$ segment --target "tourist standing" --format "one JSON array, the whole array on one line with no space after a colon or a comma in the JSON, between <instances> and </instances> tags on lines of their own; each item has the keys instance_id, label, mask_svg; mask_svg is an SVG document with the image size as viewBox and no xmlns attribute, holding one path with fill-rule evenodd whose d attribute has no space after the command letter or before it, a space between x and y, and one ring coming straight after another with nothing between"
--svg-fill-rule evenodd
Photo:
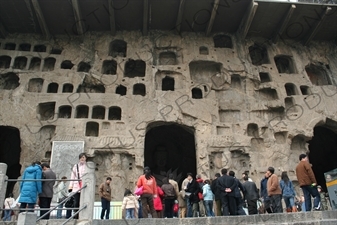
<instances>
[{"instance_id":1,"label":"tourist standing","mask_svg":"<svg viewBox=\"0 0 337 225\"><path fill-rule=\"evenodd\" d=\"M181 190L178 195L178 196L177 200L178 198L179 210L179 218L185 218L186 216L187 207L186 206L186 202L184 198L185 197L184 194L184 190Z\"/></svg>"},{"instance_id":2,"label":"tourist standing","mask_svg":"<svg viewBox=\"0 0 337 225\"><path fill-rule=\"evenodd\" d=\"M66 198L68 194L67 192L66 185L65 185L67 177L64 176L60 179L63 180L59 182L57 186L58 195L56 196L58 197L57 202L60 203ZM57 219L61 219L62 217L62 209L64 205L64 203L60 204L59 204L57 212Z\"/></svg>"},{"instance_id":3,"label":"tourist standing","mask_svg":"<svg viewBox=\"0 0 337 225\"><path fill-rule=\"evenodd\" d=\"M174 179L174 176L171 172L168 177L169 178L169 182L172 186L173 185L175 192L175 193L177 197L179 193L179 189L178 184Z\"/></svg>"},{"instance_id":4,"label":"tourist standing","mask_svg":"<svg viewBox=\"0 0 337 225\"><path fill-rule=\"evenodd\" d=\"M202 192L203 189L202 189L204 185L204 183L203 179L202 179L200 174L196 175L196 181L199 185L200 191L200 193L198 193L199 199L199 217L205 217L206 213L204 212L206 211L205 208L204 201L203 197Z\"/></svg>"},{"instance_id":5,"label":"tourist standing","mask_svg":"<svg viewBox=\"0 0 337 225\"><path fill-rule=\"evenodd\" d=\"M282 197L282 192L280 187L279 182L277 175L274 174L274 170L275 171L273 167L269 167L266 174L269 178L268 177L267 188L268 195L269 197L271 202L272 212L275 213L281 213L283 212L282 205L282 201L281 203Z\"/></svg>"},{"instance_id":6,"label":"tourist standing","mask_svg":"<svg viewBox=\"0 0 337 225\"><path fill-rule=\"evenodd\" d=\"M122 206L122 210L126 210L126 219L133 219L135 218L135 214L139 207L138 201L137 199L132 193L129 189L126 189L124 195ZM102 220L102 217L101 218Z\"/></svg>"},{"instance_id":7,"label":"tourist standing","mask_svg":"<svg viewBox=\"0 0 337 225\"><path fill-rule=\"evenodd\" d=\"M243 186L245 190L244 195L244 197L247 202L249 215L257 214L258 212L257 205L257 201L259 197L258 190L256 185L254 182L250 181L249 180L248 176L244 176L243 180L244 180Z\"/></svg>"},{"instance_id":8,"label":"tourist standing","mask_svg":"<svg viewBox=\"0 0 337 225\"><path fill-rule=\"evenodd\" d=\"M280 185L282 192L282 196L286 205L286 211L289 212L297 212L297 209L295 205L295 197L296 195L292 181L290 181L286 171L284 171L283 173L282 171Z\"/></svg>"},{"instance_id":9,"label":"tourist standing","mask_svg":"<svg viewBox=\"0 0 337 225\"><path fill-rule=\"evenodd\" d=\"M244 202L241 195L245 193L245 189L242 184L235 176L235 172L234 171L230 171L229 170L228 175L234 178L237 184L237 188L234 190L235 194L235 198L237 207L237 215L246 215L246 213L244 209L243 210Z\"/></svg>"},{"instance_id":10,"label":"tourist standing","mask_svg":"<svg viewBox=\"0 0 337 225\"><path fill-rule=\"evenodd\" d=\"M194 217L198 217L199 205L199 201L198 193L201 192L199 185L193 177L193 174L191 173L187 173L187 178L189 182L188 181L187 187L185 190L185 195L187 195L188 199L188 204L192 205L192 216Z\"/></svg>"},{"instance_id":11,"label":"tourist standing","mask_svg":"<svg viewBox=\"0 0 337 225\"><path fill-rule=\"evenodd\" d=\"M20 207L20 213L24 211L25 211L26 207L30 208L29 212L34 212L34 208L37 201L38 194L43 192L42 191L42 172L41 163L39 162L33 162L31 166L27 167L24 172L22 177L22 181L20 185L20 195L19 199ZM38 181L25 181L25 179L30 180L35 179Z\"/></svg>"},{"instance_id":12,"label":"tourist standing","mask_svg":"<svg viewBox=\"0 0 337 225\"><path fill-rule=\"evenodd\" d=\"M155 178L151 175L151 171L149 167L145 167L144 170L144 174L139 177L137 182L137 186L138 188L143 187L143 193L141 196L142 210L143 214L143 218L148 218L148 206L153 218L157 218L157 216L153 203L153 198L157 197L157 186Z\"/></svg>"},{"instance_id":13,"label":"tourist standing","mask_svg":"<svg viewBox=\"0 0 337 225\"><path fill-rule=\"evenodd\" d=\"M100 218L103 219L105 214L105 219L109 219L110 211L111 193L111 186L110 188L111 177L107 177L105 182L100 185L99 190L99 195L101 199L102 207L101 215Z\"/></svg>"},{"instance_id":14,"label":"tourist standing","mask_svg":"<svg viewBox=\"0 0 337 225\"><path fill-rule=\"evenodd\" d=\"M82 180L81 180L86 171L86 165L87 157L85 153L80 153L79 156L79 162L73 166L71 176L71 180L75 180L77 179L80 181L70 181L69 188L68 186L69 192L77 193L75 194L74 195L74 208L79 208L80 204L80 190L82 187ZM73 217L76 219L80 218L79 217L79 215L77 214ZM75 214L79 210L74 210Z\"/></svg>"},{"instance_id":15,"label":"tourist standing","mask_svg":"<svg viewBox=\"0 0 337 225\"><path fill-rule=\"evenodd\" d=\"M216 216L220 216L222 215L221 210L221 193L217 186L217 178L221 177L220 176L220 173L216 173L214 177L214 179L211 184L211 189L214 195L216 209L215 212Z\"/></svg>"},{"instance_id":16,"label":"tourist standing","mask_svg":"<svg viewBox=\"0 0 337 225\"><path fill-rule=\"evenodd\" d=\"M205 180L202 188L203 192L203 197L206 211L206 215L209 217L213 217L215 216L213 210L213 204L214 198L213 193L210 186L210 180Z\"/></svg>"},{"instance_id":17,"label":"tourist standing","mask_svg":"<svg viewBox=\"0 0 337 225\"><path fill-rule=\"evenodd\" d=\"M221 192L221 201L223 210L223 214L224 216L233 215L237 215L237 207L235 197L235 189L237 188L237 184L234 178L230 176L227 175L227 169L223 168L221 171L222 176L218 178L218 187Z\"/></svg>"},{"instance_id":18,"label":"tourist standing","mask_svg":"<svg viewBox=\"0 0 337 225\"><path fill-rule=\"evenodd\" d=\"M188 175L183 181L181 186L181 190L183 190L183 194L186 204L186 208L187 206L186 211L187 209L186 213L186 217L191 217L193 216L192 211L192 204L190 204L189 200L189 196L187 196L185 191L187 188L187 186L189 182Z\"/></svg>"},{"instance_id":19,"label":"tourist standing","mask_svg":"<svg viewBox=\"0 0 337 225\"><path fill-rule=\"evenodd\" d=\"M174 202L177 196L173 185L169 183L168 179L166 178L165 178L162 180L163 184L161 187L164 193L164 205L165 203L164 216L166 218L173 218L173 208Z\"/></svg>"},{"instance_id":20,"label":"tourist standing","mask_svg":"<svg viewBox=\"0 0 337 225\"><path fill-rule=\"evenodd\" d=\"M260 185L260 195L263 201L263 207L266 212L271 213L272 213L271 205L270 203L270 199L268 195L267 186L268 178L267 173L266 171L264 178L261 180Z\"/></svg>"},{"instance_id":21,"label":"tourist standing","mask_svg":"<svg viewBox=\"0 0 337 225\"><path fill-rule=\"evenodd\" d=\"M49 164L45 163L41 165L43 173L42 171L42 173L43 179L47 179L47 181L42 180L42 193L39 194L39 207L43 209L40 212L40 216L42 216L42 219L49 219L51 213L47 213L49 210L53 196L53 187L55 183L56 175L50 168Z\"/></svg>"},{"instance_id":22,"label":"tourist standing","mask_svg":"<svg viewBox=\"0 0 337 225\"><path fill-rule=\"evenodd\" d=\"M312 170L311 166L308 161L308 158L306 154L301 154L299 157L299 161L300 161L296 168L296 174L299 184L302 189L305 200L305 207L306 211L311 211L312 207L311 199L311 195L314 199L314 209L319 211L320 207L320 196L317 189L317 184L315 176Z\"/></svg>"},{"instance_id":23,"label":"tourist standing","mask_svg":"<svg viewBox=\"0 0 337 225\"><path fill-rule=\"evenodd\" d=\"M12 193L11 192L5 200L4 203L4 216L3 221L11 221L12 205L14 204L15 200Z\"/></svg>"}]
</instances>

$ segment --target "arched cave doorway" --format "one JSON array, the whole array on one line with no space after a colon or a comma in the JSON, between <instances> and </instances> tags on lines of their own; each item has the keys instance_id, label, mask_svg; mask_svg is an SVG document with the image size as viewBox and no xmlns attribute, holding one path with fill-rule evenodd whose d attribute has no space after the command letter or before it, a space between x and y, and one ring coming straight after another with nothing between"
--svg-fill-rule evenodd
<instances>
[{"instance_id":1,"label":"arched cave doorway","mask_svg":"<svg viewBox=\"0 0 337 225\"><path fill-rule=\"evenodd\" d=\"M7 171L6 175L7 175L9 179L17 179L20 175L21 166L20 163L21 143L20 132L17 128L9 126L0 126L0 162L2 163L6 163L8 167L7 166ZM13 192L13 189L16 182L8 182L7 186L6 195L7 196L9 195L8 194Z\"/></svg>"},{"instance_id":2,"label":"arched cave doorway","mask_svg":"<svg viewBox=\"0 0 337 225\"><path fill-rule=\"evenodd\" d=\"M327 192L326 183L324 176L324 173L333 169L337 168L337 134L328 127L330 126L316 126L314 129L314 135L312 139L308 141L309 145L309 159L316 178L318 184L321 185L325 192Z\"/></svg>"},{"instance_id":3,"label":"arched cave doorway","mask_svg":"<svg viewBox=\"0 0 337 225\"><path fill-rule=\"evenodd\" d=\"M186 176L186 173L190 172L196 175L196 153L194 133L194 129L186 126L173 123L156 122L149 125L147 131L145 138L144 163L144 166L148 166L151 168L152 172L156 178L158 184L162 185L162 179L170 173L174 173L175 179L179 184L179 189L182 182Z\"/></svg>"}]
</instances>

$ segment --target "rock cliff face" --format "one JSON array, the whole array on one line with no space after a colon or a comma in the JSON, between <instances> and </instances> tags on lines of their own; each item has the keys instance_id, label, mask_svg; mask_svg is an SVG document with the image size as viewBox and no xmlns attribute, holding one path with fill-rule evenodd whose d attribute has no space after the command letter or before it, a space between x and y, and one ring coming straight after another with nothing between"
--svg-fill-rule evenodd
<instances>
[{"instance_id":1,"label":"rock cliff face","mask_svg":"<svg viewBox=\"0 0 337 225\"><path fill-rule=\"evenodd\" d=\"M97 185L105 180L105 176L112 176L113 200L121 200L126 187L133 189L137 177L141 174L144 163L152 168L159 179L167 173L174 173L176 177L183 178L187 172L199 173L205 178L213 178L214 174L224 167L234 170L240 178L242 172L248 171L254 181L259 181L268 166L274 166L278 175L287 170L291 179L297 181L294 170L300 153L309 151L308 141L312 139L315 126L327 128L327 133L336 131L337 69L336 46L331 43L312 43L308 48L299 43L283 41L275 44L262 40L240 40L235 37L221 34L210 37L193 33L184 33L180 36L163 32L153 32L148 36L142 36L140 32L125 32L113 36L103 33L87 33L81 38L62 36L47 42L30 35L14 35L0 41L0 125L18 127L21 137L21 164L23 169L34 160L49 161L52 153L52 141L85 141L84 150L96 164ZM316 176L325 171L317 172L319 165L314 165ZM319 151L318 146L311 151ZM336 136L332 135L327 142ZM333 163L328 166L336 167Z\"/></svg>"}]
</instances>

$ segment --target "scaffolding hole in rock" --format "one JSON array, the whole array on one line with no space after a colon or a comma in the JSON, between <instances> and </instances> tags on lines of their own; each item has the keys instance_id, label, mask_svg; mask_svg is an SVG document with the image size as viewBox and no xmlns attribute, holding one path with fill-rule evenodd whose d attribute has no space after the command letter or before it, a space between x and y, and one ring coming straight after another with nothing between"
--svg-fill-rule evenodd
<instances>
[{"instance_id":1,"label":"scaffolding hole in rock","mask_svg":"<svg viewBox=\"0 0 337 225\"><path fill-rule=\"evenodd\" d=\"M88 122L87 121L86 126L85 136L89 136L98 137L99 135L99 124L96 122Z\"/></svg>"},{"instance_id":2,"label":"scaffolding hole in rock","mask_svg":"<svg viewBox=\"0 0 337 225\"><path fill-rule=\"evenodd\" d=\"M114 60L105 60L104 62L103 60L102 69L102 74L104 74L115 75L117 70L117 62Z\"/></svg>"},{"instance_id":3,"label":"scaffolding hole in rock","mask_svg":"<svg viewBox=\"0 0 337 225\"><path fill-rule=\"evenodd\" d=\"M54 119L55 109L55 102L47 102L45 103L39 103L38 108L38 112L40 115L40 117L41 121L45 121Z\"/></svg>"},{"instance_id":4,"label":"scaffolding hole in rock","mask_svg":"<svg viewBox=\"0 0 337 225\"><path fill-rule=\"evenodd\" d=\"M0 68L2 69L6 69L10 67L11 59L11 57L7 56L0 56Z\"/></svg>"},{"instance_id":5,"label":"scaffolding hole in rock","mask_svg":"<svg viewBox=\"0 0 337 225\"><path fill-rule=\"evenodd\" d=\"M35 45L33 51L36 52L46 52L46 46L44 45Z\"/></svg>"},{"instance_id":6,"label":"scaffolding hole in rock","mask_svg":"<svg viewBox=\"0 0 337 225\"><path fill-rule=\"evenodd\" d=\"M274 59L278 72L279 73L284 73L291 74L296 72L295 69L292 58L289 56L285 56L281 55L283 56L275 56Z\"/></svg>"},{"instance_id":7,"label":"scaffolding hole in rock","mask_svg":"<svg viewBox=\"0 0 337 225\"><path fill-rule=\"evenodd\" d=\"M67 119L71 118L72 108L71 106L60 106L59 109L58 118L63 118Z\"/></svg>"},{"instance_id":8,"label":"scaffolding hole in rock","mask_svg":"<svg viewBox=\"0 0 337 225\"><path fill-rule=\"evenodd\" d=\"M217 35L213 37L214 47L217 48L231 48L233 47L232 40L230 36L219 34L221 35Z\"/></svg>"},{"instance_id":9,"label":"scaffolding hole in rock","mask_svg":"<svg viewBox=\"0 0 337 225\"><path fill-rule=\"evenodd\" d=\"M146 88L144 84L140 83L136 84L133 86L133 95L138 95L145 96L146 94Z\"/></svg>"},{"instance_id":10,"label":"scaffolding hole in rock","mask_svg":"<svg viewBox=\"0 0 337 225\"><path fill-rule=\"evenodd\" d=\"M19 51L30 51L31 49L31 44L27 43L23 43L19 45Z\"/></svg>"},{"instance_id":11,"label":"scaffolding hole in rock","mask_svg":"<svg viewBox=\"0 0 337 225\"><path fill-rule=\"evenodd\" d=\"M159 55L159 65L176 65L177 63L177 58L175 53L170 51L166 51L168 52L161 52Z\"/></svg>"},{"instance_id":12,"label":"scaffolding hole in rock","mask_svg":"<svg viewBox=\"0 0 337 225\"><path fill-rule=\"evenodd\" d=\"M69 60L64 60L61 64L61 69L69 69L69 70L73 68L74 64Z\"/></svg>"},{"instance_id":13,"label":"scaffolding hole in rock","mask_svg":"<svg viewBox=\"0 0 337 225\"><path fill-rule=\"evenodd\" d=\"M66 84L64 84L63 87L62 92L65 93L72 93L73 91L73 85L68 83Z\"/></svg>"},{"instance_id":14,"label":"scaffolding hole in rock","mask_svg":"<svg viewBox=\"0 0 337 225\"><path fill-rule=\"evenodd\" d=\"M165 76L162 80L162 91L174 91L175 82L174 78L167 76Z\"/></svg>"},{"instance_id":15,"label":"scaffolding hole in rock","mask_svg":"<svg viewBox=\"0 0 337 225\"><path fill-rule=\"evenodd\" d=\"M35 58L32 58L30 63L29 70L36 71L40 71L41 61L41 59L37 57L33 57Z\"/></svg>"},{"instance_id":16,"label":"scaffolding hole in rock","mask_svg":"<svg viewBox=\"0 0 337 225\"><path fill-rule=\"evenodd\" d=\"M80 105L76 107L76 114L75 118L88 118L89 111L89 107L85 105Z\"/></svg>"},{"instance_id":17,"label":"scaffolding hole in rock","mask_svg":"<svg viewBox=\"0 0 337 225\"><path fill-rule=\"evenodd\" d=\"M19 86L20 85L19 81L19 77L15 73L9 72L10 73L1 74L0 77L0 90L13 90Z\"/></svg>"},{"instance_id":18,"label":"scaffolding hole in rock","mask_svg":"<svg viewBox=\"0 0 337 225\"><path fill-rule=\"evenodd\" d=\"M264 72L260 72L259 75L261 83L270 82L271 80L269 73Z\"/></svg>"},{"instance_id":19,"label":"scaffolding hole in rock","mask_svg":"<svg viewBox=\"0 0 337 225\"><path fill-rule=\"evenodd\" d=\"M266 48L260 45L256 44L250 46L248 50L249 50L249 54L253 65L260 66L258 65L267 64L269 63L269 60L267 50Z\"/></svg>"},{"instance_id":20,"label":"scaffolding hole in rock","mask_svg":"<svg viewBox=\"0 0 337 225\"><path fill-rule=\"evenodd\" d=\"M4 47L5 50L15 50L16 48L16 44L14 43L6 43Z\"/></svg>"},{"instance_id":21,"label":"scaffolding hole in rock","mask_svg":"<svg viewBox=\"0 0 337 225\"><path fill-rule=\"evenodd\" d=\"M126 87L122 85L118 85L116 88L116 92L114 93L121 95L122 96L126 95L127 91L127 88Z\"/></svg>"},{"instance_id":22,"label":"scaffolding hole in rock","mask_svg":"<svg viewBox=\"0 0 337 225\"><path fill-rule=\"evenodd\" d=\"M41 78L33 78L29 80L28 87L28 92L36 92L40 93L42 90L44 80Z\"/></svg>"},{"instance_id":23,"label":"scaffolding hole in rock","mask_svg":"<svg viewBox=\"0 0 337 225\"><path fill-rule=\"evenodd\" d=\"M105 119L105 107L101 106L94 106L92 110L92 119Z\"/></svg>"},{"instance_id":24,"label":"scaffolding hole in rock","mask_svg":"<svg viewBox=\"0 0 337 225\"><path fill-rule=\"evenodd\" d=\"M113 106L109 108L108 120L121 120L121 112L122 114L121 108L116 106Z\"/></svg>"},{"instance_id":25,"label":"scaffolding hole in rock","mask_svg":"<svg viewBox=\"0 0 337 225\"><path fill-rule=\"evenodd\" d=\"M109 48L109 56L115 57L114 58L118 56L122 57L126 57L127 47L127 43L125 41L121 40L115 40L111 42Z\"/></svg>"},{"instance_id":26,"label":"scaffolding hole in rock","mask_svg":"<svg viewBox=\"0 0 337 225\"><path fill-rule=\"evenodd\" d=\"M26 68L27 62L27 58L22 56L23 57L16 57L14 63L13 67L14 69L18 69L22 70Z\"/></svg>"},{"instance_id":27,"label":"scaffolding hole in rock","mask_svg":"<svg viewBox=\"0 0 337 225\"><path fill-rule=\"evenodd\" d=\"M305 70L312 84L318 86L329 85L333 84L331 82L331 80L326 71L322 66L319 66L314 64L310 64L305 67Z\"/></svg>"},{"instance_id":28,"label":"scaffolding hole in rock","mask_svg":"<svg viewBox=\"0 0 337 225\"><path fill-rule=\"evenodd\" d=\"M58 84L53 82L54 83L51 83L49 84L47 89L47 93L57 93L58 91L59 84L58 86Z\"/></svg>"},{"instance_id":29,"label":"scaffolding hole in rock","mask_svg":"<svg viewBox=\"0 0 337 225\"><path fill-rule=\"evenodd\" d=\"M144 61L140 60L135 60L129 59L125 64L124 76L127 77L131 78L138 77L145 77L146 65L146 64Z\"/></svg>"}]
</instances>

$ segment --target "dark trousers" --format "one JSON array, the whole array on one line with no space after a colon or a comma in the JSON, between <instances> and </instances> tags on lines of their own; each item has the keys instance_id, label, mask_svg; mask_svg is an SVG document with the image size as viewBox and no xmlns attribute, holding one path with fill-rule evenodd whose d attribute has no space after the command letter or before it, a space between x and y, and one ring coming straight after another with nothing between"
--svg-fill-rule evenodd
<instances>
[{"instance_id":1,"label":"dark trousers","mask_svg":"<svg viewBox=\"0 0 337 225\"><path fill-rule=\"evenodd\" d=\"M101 219L103 219L104 218L104 214L105 215L105 219L109 219L110 209L110 201L106 200L108 199L102 198L101 197L102 208L101 215ZM106 215L105 213L106 211Z\"/></svg>"},{"instance_id":2,"label":"dark trousers","mask_svg":"<svg viewBox=\"0 0 337 225\"><path fill-rule=\"evenodd\" d=\"M249 215L257 214L258 213L257 206L257 199L253 200L247 200L248 208Z\"/></svg>"},{"instance_id":3,"label":"dark trousers","mask_svg":"<svg viewBox=\"0 0 337 225\"><path fill-rule=\"evenodd\" d=\"M40 216L43 216L42 219L49 219L50 215L50 213L46 214L49 210L52 198L44 197L39 197L39 204L40 208L46 208L45 210L41 210L40 212Z\"/></svg>"},{"instance_id":4,"label":"dark trousers","mask_svg":"<svg viewBox=\"0 0 337 225\"><path fill-rule=\"evenodd\" d=\"M174 199L165 199L164 202L165 206L164 217L171 218L173 218L173 211Z\"/></svg>"},{"instance_id":5,"label":"dark trousers","mask_svg":"<svg viewBox=\"0 0 337 225\"><path fill-rule=\"evenodd\" d=\"M273 213L282 213L283 211L281 200L282 200L282 195L280 194L276 194L278 195L273 195L269 196L270 200Z\"/></svg>"},{"instance_id":6,"label":"dark trousers","mask_svg":"<svg viewBox=\"0 0 337 225\"><path fill-rule=\"evenodd\" d=\"M305 203L306 211L311 211L312 207L312 204L311 195L314 199L314 207L315 209L319 209L320 205L320 196L316 186L314 187L308 185L306 186L301 186L305 200Z\"/></svg>"},{"instance_id":7,"label":"dark trousers","mask_svg":"<svg viewBox=\"0 0 337 225\"><path fill-rule=\"evenodd\" d=\"M20 213L23 212L34 212L34 209L35 203L20 203ZM24 209L28 208L27 207L27 205L30 210L22 210Z\"/></svg>"},{"instance_id":8,"label":"dark trousers","mask_svg":"<svg viewBox=\"0 0 337 225\"><path fill-rule=\"evenodd\" d=\"M243 197L235 197L237 208L237 215L246 215L246 213L243 208L244 202L242 198Z\"/></svg>"},{"instance_id":9,"label":"dark trousers","mask_svg":"<svg viewBox=\"0 0 337 225\"><path fill-rule=\"evenodd\" d=\"M154 208L153 200L153 196L154 195L150 194L145 193L147 194L142 194L141 197L142 206L143 218L148 218L148 205L149 207L149 208L153 218L157 218L157 214Z\"/></svg>"},{"instance_id":10,"label":"dark trousers","mask_svg":"<svg viewBox=\"0 0 337 225\"><path fill-rule=\"evenodd\" d=\"M74 196L74 208L79 208L80 204L80 193L76 193ZM79 217L78 213L77 215L74 216L74 219L78 219ZM74 214L75 213L79 210L74 210Z\"/></svg>"},{"instance_id":11,"label":"dark trousers","mask_svg":"<svg viewBox=\"0 0 337 225\"><path fill-rule=\"evenodd\" d=\"M237 215L237 209L236 200L234 196L229 196L226 194L222 194L221 198L221 202L223 210L223 216L233 215Z\"/></svg>"}]
</instances>

